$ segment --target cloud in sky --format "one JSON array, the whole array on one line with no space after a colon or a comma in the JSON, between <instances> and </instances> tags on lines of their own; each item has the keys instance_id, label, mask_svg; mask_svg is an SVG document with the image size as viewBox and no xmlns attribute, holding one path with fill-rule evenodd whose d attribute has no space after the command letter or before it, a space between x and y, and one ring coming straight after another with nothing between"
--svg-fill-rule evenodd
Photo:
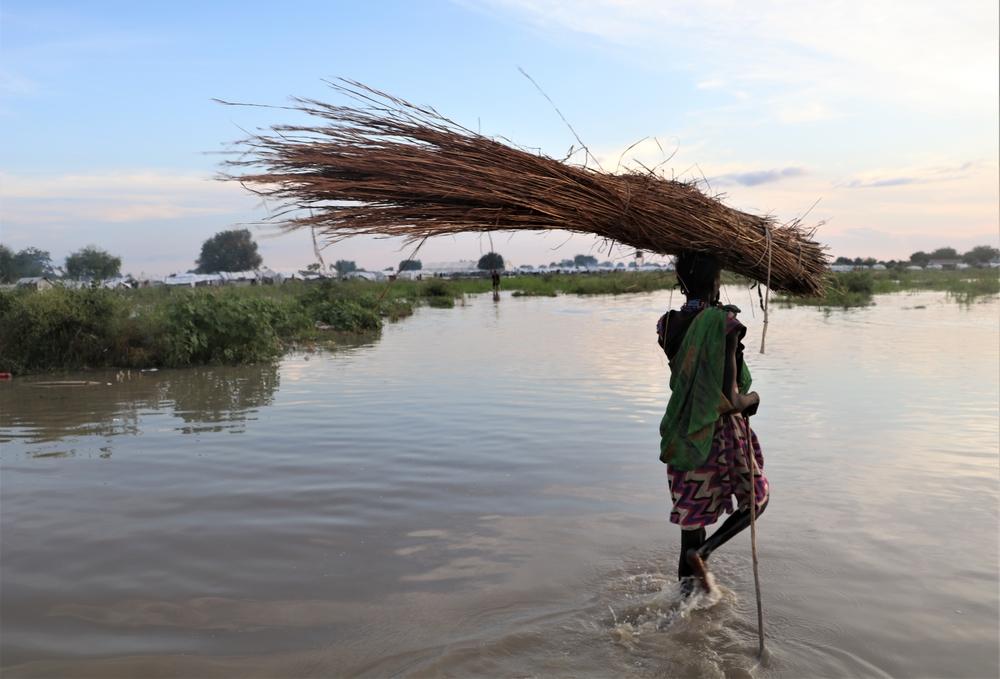
<instances>
[{"instance_id":1,"label":"cloud in sky","mask_svg":"<svg viewBox=\"0 0 1000 679\"><path fill-rule=\"evenodd\" d=\"M886 171L871 171L846 181L842 184L849 188L881 188L957 180L966 178L986 163L969 161L957 166L943 166L916 168L908 168Z\"/></svg>"},{"instance_id":2,"label":"cloud in sky","mask_svg":"<svg viewBox=\"0 0 1000 679\"><path fill-rule=\"evenodd\" d=\"M917 250L951 245L960 249L982 243L997 244L996 203L989 194L997 182L997 165L986 162L871 171L845 180L794 165L766 169L710 161L680 178L701 181L703 169L712 192L724 187L728 204L744 209L773 214L782 220L798 217L820 200L809 219L831 221L820 229L820 239L832 245L834 254L899 258ZM267 216L259 201L235 186L196 175L136 170L125 173L38 176L7 173L1 175L3 241L17 249L31 244L51 251L57 261L75 249L92 242L124 256L127 271L161 274L191 268L201 242L215 232ZM602 251L594 238L552 232L545 234L494 234L495 245L512 263L546 263L576 254ZM393 266L410 254L398 240L359 238L340 243L325 253L326 260L352 259L369 268ZM312 246L306 233L277 236L274 230L254 229L267 265L289 271L312 262ZM419 253L423 261L445 261L475 257L489 249L489 239L466 235L429 241ZM903 177L916 181L881 187L879 181ZM692 153L682 149L674 166L684 167ZM873 184L864 191L854 187L859 181ZM626 256L624 248L614 256Z\"/></svg>"},{"instance_id":3,"label":"cloud in sky","mask_svg":"<svg viewBox=\"0 0 1000 679\"><path fill-rule=\"evenodd\" d=\"M600 38L643 54L670 53L672 65L699 75L699 87L712 89L727 83L739 88L791 90L801 97L798 101L779 100L788 105L774 112L790 123L830 115L850 97L886 101L923 109L954 110L967 106L971 99L990 97L995 112L998 89L998 3L968 0L950 3L946 12L937 0L915 0L902 7L897 0L872 0L862 3L801 2L789 3L776 0L742 3L725 0L633 0L623 3L616 0L491 0L489 4L549 30L559 28Z\"/></svg>"},{"instance_id":4,"label":"cloud in sky","mask_svg":"<svg viewBox=\"0 0 1000 679\"><path fill-rule=\"evenodd\" d=\"M46 8L47 0L9 0L5 8L4 64L0 65L4 158L0 167L0 228L5 245L46 247L58 257L90 241L118 252L131 270L163 273L190 266L202 241L216 231L267 216L259 201L233 185L211 180L216 163L203 154L240 128L285 121L270 111L221 111L207 102L213 95L272 104L290 93L327 96L304 81L332 75L353 76L439 110L475 130L483 113L483 128L560 158L573 140L545 101L515 71L519 63L538 78L607 169L657 167L668 177L707 182L734 207L792 219L822 200L809 219L829 221L819 234L843 254L895 257L942 244L935 235L995 242L998 225L997 163L969 160L997 157L997 2L952 2L944 12L937 1L844 3L710 0L478 0L422 4L401 0L311 7L311 23L291 14L275 15L267 3L247 0L236 17L223 5L137 5L127 14L96 6ZM560 248L564 234L493 236L503 255L518 263L543 263L593 249L594 239L576 237ZM371 269L395 264L405 256L398 241L354 239L332 247L327 259L352 258ZM312 245L297 235L260 241L267 263L291 269L311 262ZM473 236L429 242L421 252L426 261L478 256L483 244ZM370 50L374 36L385 49Z\"/></svg>"},{"instance_id":5,"label":"cloud in sky","mask_svg":"<svg viewBox=\"0 0 1000 679\"><path fill-rule=\"evenodd\" d=\"M807 173L803 167L793 167L730 173L717 176L711 179L712 184L738 184L744 186L756 186L774 182L789 178L802 176Z\"/></svg>"},{"instance_id":6,"label":"cloud in sky","mask_svg":"<svg viewBox=\"0 0 1000 679\"><path fill-rule=\"evenodd\" d=\"M50 251L57 262L77 248L90 244L96 244L124 257L126 269L135 272L162 273L189 268L202 241L216 231L253 218L255 201L238 187L193 173L174 173L155 170L132 170L89 174L37 174L0 172L0 222L4 243L16 249L32 245Z\"/></svg>"},{"instance_id":7,"label":"cloud in sky","mask_svg":"<svg viewBox=\"0 0 1000 679\"><path fill-rule=\"evenodd\" d=\"M16 73L10 72L0 67L0 93L9 96L24 96L33 94L38 91L38 84L27 78Z\"/></svg>"},{"instance_id":8,"label":"cloud in sky","mask_svg":"<svg viewBox=\"0 0 1000 679\"><path fill-rule=\"evenodd\" d=\"M998 242L998 172L995 163L968 163L967 158L996 154L998 102L998 5L991 1L956 2L944 13L936 0L917 0L902 7L894 0L874 0L865 3L777 2L736 3L725 0L595 0L584 3L571 0L490 0L493 10L537 27L542 35L583 34L635 56L636 69L651 61L687 75L694 90L705 95L688 113L688 127L669 131L680 139L666 151L680 150L666 169L678 168L681 177L726 187L728 204L793 219L821 199L811 218L828 221L819 234L835 248L848 247L856 254L893 257L946 242ZM646 141L627 153L651 168L667 154ZM617 158L612 150L600 157Z\"/></svg>"},{"instance_id":9,"label":"cloud in sky","mask_svg":"<svg viewBox=\"0 0 1000 679\"><path fill-rule=\"evenodd\" d=\"M3 202L3 220L5 224L22 226L71 224L81 221L115 223L177 219L186 216L231 214L246 209L251 202L239 187L197 175L149 171L56 175L23 175L0 172L0 198Z\"/></svg>"},{"instance_id":10,"label":"cloud in sky","mask_svg":"<svg viewBox=\"0 0 1000 679\"><path fill-rule=\"evenodd\" d=\"M818 170L780 181L753 186L735 185L728 187L728 202L741 208L759 212L771 212L782 220L796 218L819 202L809 215L809 220L826 221L817 234L821 241L830 245L833 255L868 256L899 258L918 250L950 245L960 249L979 244L1000 245L996 190L1000 177L996 163L970 163L958 178L943 165L931 165L924 168L881 169L860 173L847 179ZM867 181L873 185L864 189L851 185L857 181ZM888 185L879 184L890 179L907 179ZM956 171L962 165L950 167Z\"/></svg>"}]
</instances>

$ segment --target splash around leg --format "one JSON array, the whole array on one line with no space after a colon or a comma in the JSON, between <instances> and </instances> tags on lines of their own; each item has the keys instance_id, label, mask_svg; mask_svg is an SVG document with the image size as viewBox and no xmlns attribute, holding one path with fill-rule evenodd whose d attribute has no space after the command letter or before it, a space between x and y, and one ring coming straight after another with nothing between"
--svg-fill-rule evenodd
<instances>
[{"instance_id":1,"label":"splash around leg","mask_svg":"<svg viewBox=\"0 0 1000 679\"><path fill-rule=\"evenodd\" d=\"M694 576L706 593L712 592L712 579L705 563L698 551L694 549L688 549L685 555L686 560Z\"/></svg>"}]
</instances>

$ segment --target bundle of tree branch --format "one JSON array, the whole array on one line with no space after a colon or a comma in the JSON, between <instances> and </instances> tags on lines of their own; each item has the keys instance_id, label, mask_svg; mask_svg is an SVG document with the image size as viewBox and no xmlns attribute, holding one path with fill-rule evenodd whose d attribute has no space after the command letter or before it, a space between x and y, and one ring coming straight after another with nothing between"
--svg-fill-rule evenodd
<instances>
[{"instance_id":1,"label":"bundle of tree branch","mask_svg":"<svg viewBox=\"0 0 1000 679\"><path fill-rule=\"evenodd\" d=\"M282 205L269 219L287 229L314 228L331 241L359 235L398 236L411 241L464 232L556 230L595 235L613 242L664 255L693 249L715 254L727 269L766 283L769 274L771 288L794 294L821 294L827 263L824 250L798 220L781 225L769 216L757 216L728 207L717 197L708 196L691 183L665 179L651 171L611 173L553 159L464 128L429 108L419 107L351 80L332 85L353 100L354 106L338 106L301 98L290 108L320 119L316 125L281 125L237 143L242 155L226 163L233 170L224 176Z\"/></svg>"}]
</instances>

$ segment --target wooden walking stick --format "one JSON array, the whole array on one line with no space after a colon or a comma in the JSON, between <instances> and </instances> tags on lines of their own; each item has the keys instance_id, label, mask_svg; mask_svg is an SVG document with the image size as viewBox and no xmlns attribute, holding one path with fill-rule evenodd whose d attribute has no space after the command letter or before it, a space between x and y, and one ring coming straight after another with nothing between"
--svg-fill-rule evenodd
<instances>
[{"instance_id":1,"label":"wooden walking stick","mask_svg":"<svg viewBox=\"0 0 1000 679\"><path fill-rule=\"evenodd\" d=\"M750 472L750 502L752 561L756 596L759 646L758 651L758 657L762 659L764 654L764 637L762 603L760 585L758 563L756 521L756 462L752 442L752 436L749 424L749 417L744 415L744 421L747 444L746 453L748 468Z\"/></svg>"}]
</instances>

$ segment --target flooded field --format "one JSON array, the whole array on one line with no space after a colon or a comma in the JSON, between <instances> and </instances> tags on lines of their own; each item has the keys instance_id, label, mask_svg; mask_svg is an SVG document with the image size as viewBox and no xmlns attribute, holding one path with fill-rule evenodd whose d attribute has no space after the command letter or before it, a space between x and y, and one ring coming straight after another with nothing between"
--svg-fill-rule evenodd
<instances>
[{"instance_id":1,"label":"flooded field","mask_svg":"<svg viewBox=\"0 0 1000 679\"><path fill-rule=\"evenodd\" d=\"M674 581L679 530L670 523L665 469L658 461L658 424L667 400L667 365L656 345L654 326L671 293L591 298L474 298L454 310L420 309L414 318L388 326L379 341L330 353L292 354L274 366L49 376L0 382L0 652L3 677L329 677L333 676L686 677L996 677L998 673L998 432L1000 301L959 306L940 293L879 296L875 307L845 312L772 308L766 356L757 354L761 316L752 314L746 291L728 290L750 328L748 358L763 403L754 425L762 441L773 497L758 529L769 659L758 663L749 535L742 535L711 557L720 591L681 603Z\"/></svg>"}]
</instances>

